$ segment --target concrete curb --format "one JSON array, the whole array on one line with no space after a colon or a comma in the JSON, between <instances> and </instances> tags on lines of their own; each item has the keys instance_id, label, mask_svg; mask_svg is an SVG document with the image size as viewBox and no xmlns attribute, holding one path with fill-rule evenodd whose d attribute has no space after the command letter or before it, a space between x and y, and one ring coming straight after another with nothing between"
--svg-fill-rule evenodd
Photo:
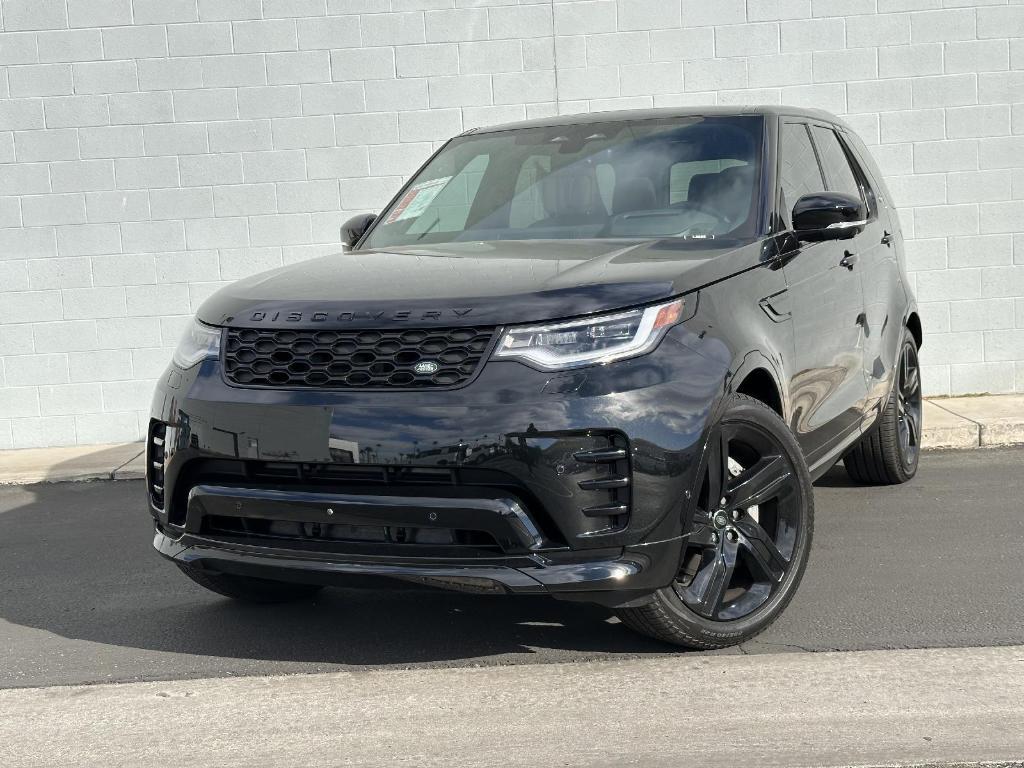
<instances>
[{"instance_id":1,"label":"concrete curb","mask_svg":"<svg viewBox=\"0 0 1024 768\"><path fill-rule=\"evenodd\" d=\"M134 443L11 450L0 451L0 484L27 484L41 482L55 482L141 478L145 475L143 442Z\"/></svg>"},{"instance_id":2,"label":"concrete curb","mask_svg":"<svg viewBox=\"0 0 1024 768\"><path fill-rule=\"evenodd\" d=\"M980 425L949 411L930 401L925 401L923 417L924 425L922 442L925 447L931 449L966 449L980 447Z\"/></svg>"},{"instance_id":3,"label":"concrete curb","mask_svg":"<svg viewBox=\"0 0 1024 768\"><path fill-rule=\"evenodd\" d=\"M1005 395L1001 396L961 397L930 400L930 403L957 418L976 426L978 434L977 445L991 447L1024 443L1024 395Z\"/></svg>"},{"instance_id":4,"label":"concrete curb","mask_svg":"<svg viewBox=\"0 0 1024 768\"><path fill-rule=\"evenodd\" d=\"M925 402L923 444L925 449L966 449L1024 444L1024 395L1002 395L996 396L937 398ZM145 459L143 442L122 444L10 450L0 451L0 485L72 481L142 479L145 475Z\"/></svg>"}]
</instances>

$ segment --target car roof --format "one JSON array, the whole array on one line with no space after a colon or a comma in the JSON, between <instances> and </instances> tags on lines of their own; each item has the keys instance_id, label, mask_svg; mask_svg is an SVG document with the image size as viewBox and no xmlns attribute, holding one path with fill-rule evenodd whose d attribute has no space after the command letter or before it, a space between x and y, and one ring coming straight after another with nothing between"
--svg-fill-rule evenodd
<instances>
[{"instance_id":1,"label":"car roof","mask_svg":"<svg viewBox=\"0 0 1024 768\"><path fill-rule=\"evenodd\" d=\"M553 116L470 129L459 135L479 134L533 128L565 126L610 122L632 122L654 119L712 116L763 116L767 117L792 116L820 120L844 126L846 124L834 115L823 110L781 105L726 106L717 106L611 111Z\"/></svg>"}]
</instances>

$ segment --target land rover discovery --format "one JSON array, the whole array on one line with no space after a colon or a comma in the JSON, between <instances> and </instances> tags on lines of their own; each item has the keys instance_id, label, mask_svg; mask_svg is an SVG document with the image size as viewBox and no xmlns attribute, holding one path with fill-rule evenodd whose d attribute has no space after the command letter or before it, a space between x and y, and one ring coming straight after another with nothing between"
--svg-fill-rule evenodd
<instances>
[{"instance_id":1,"label":"land rover discovery","mask_svg":"<svg viewBox=\"0 0 1024 768\"><path fill-rule=\"evenodd\" d=\"M900 227L883 179L864 144L843 122L825 112L772 107L608 113L546 119L464 132L437 151L379 214L354 217L341 229L345 252L258 274L222 289L203 304L157 388L148 435L148 499L157 550L203 587L234 598L265 602L303 598L321 588L368 576L480 593L536 594L604 604L632 628L674 644L707 649L743 642L768 626L792 599L807 562L813 526L812 481L840 460L857 483L902 483L916 474L923 406L917 356L923 331L905 275Z\"/></svg>"}]
</instances>

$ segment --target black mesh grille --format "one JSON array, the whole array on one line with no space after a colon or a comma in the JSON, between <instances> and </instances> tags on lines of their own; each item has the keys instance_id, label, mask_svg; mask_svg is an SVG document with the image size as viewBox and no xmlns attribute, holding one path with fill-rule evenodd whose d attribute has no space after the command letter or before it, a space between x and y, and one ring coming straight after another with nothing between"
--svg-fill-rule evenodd
<instances>
[{"instance_id":1,"label":"black mesh grille","mask_svg":"<svg viewBox=\"0 0 1024 768\"><path fill-rule=\"evenodd\" d=\"M224 357L226 380L237 385L299 388L432 388L457 386L469 380L475 373L494 335L494 328L467 328L342 331L315 331L228 329Z\"/></svg>"}]
</instances>

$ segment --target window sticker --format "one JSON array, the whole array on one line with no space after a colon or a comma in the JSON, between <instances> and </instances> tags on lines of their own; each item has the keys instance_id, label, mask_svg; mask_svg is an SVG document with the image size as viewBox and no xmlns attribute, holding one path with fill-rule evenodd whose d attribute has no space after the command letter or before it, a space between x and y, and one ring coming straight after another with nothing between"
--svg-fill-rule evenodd
<instances>
[{"instance_id":1,"label":"window sticker","mask_svg":"<svg viewBox=\"0 0 1024 768\"><path fill-rule=\"evenodd\" d=\"M449 176L435 179L415 185L409 189L386 219L385 224L389 224L406 219L418 218L453 177Z\"/></svg>"}]
</instances>

